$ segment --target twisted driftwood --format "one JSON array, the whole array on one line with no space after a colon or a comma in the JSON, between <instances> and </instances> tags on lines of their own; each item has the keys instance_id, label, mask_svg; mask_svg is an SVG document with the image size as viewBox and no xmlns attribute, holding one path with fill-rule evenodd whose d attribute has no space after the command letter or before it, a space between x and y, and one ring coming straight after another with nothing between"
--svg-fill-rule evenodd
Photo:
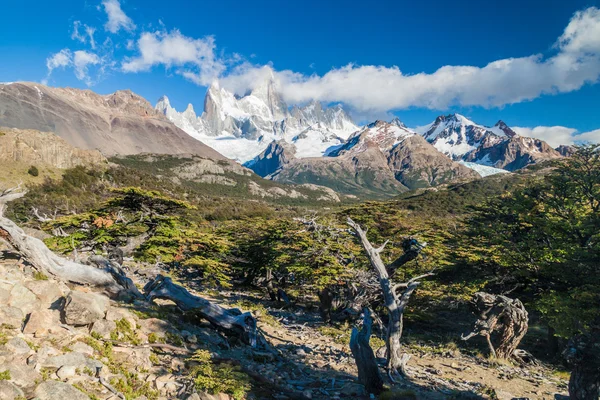
<instances>
[{"instance_id":1,"label":"twisted driftwood","mask_svg":"<svg viewBox=\"0 0 600 400\"><path fill-rule=\"evenodd\" d=\"M3 215L4 208L7 202L17 199L25 195L25 192L17 189L8 190L0 194L0 237L4 239L24 257L34 268L43 273L54 277L60 280L73 283L98 287L111 296L124 295L142 298L142 296L133 283L120 268L104 258L96 256L91 260L96 266L87 265L64 258L54 253L40 240L28 235L12 221Z\"/></svg>"},{"instance_id":2,"label":"twisted driftwood","mask_svg":"<svg viewBox=\"0 0 600 400\"><path fill-rule=\"evenodd\" d=\"M171 279L162 275L158 275L155 280L148 282L144 288L144 292L147 300L151 301L157 298L171 300L176 303L178 307L184 311L192 311L196 312L203 318L207 320L217 328L240 337L244 343L256 348L257 342L257 327L255 318L249 313L242 313L236 309L226 309L203 298L193 295L183 287L173 283Z\"/></svg>"},{"instance_id":3,"label":"twisted driftwood","mask_svg":"<svg viewBox=\"0 0 600 400\"><path fill-rule=\"evenodd\" d=\"M461 337L464 341L476 336L480 335L486 338L492 357L496 358L507 359L513 357L518 346L528 329L528 314L524 306L520 300L516 299L511 299L502 295L494 295L483 292L478 292L474 294L471 304L474 310L479 316L479 320L476 322L474 331L467 335ZM495 346L491 337L494 332L498 332L498 336Z\"/></svg>"}]
</instances>

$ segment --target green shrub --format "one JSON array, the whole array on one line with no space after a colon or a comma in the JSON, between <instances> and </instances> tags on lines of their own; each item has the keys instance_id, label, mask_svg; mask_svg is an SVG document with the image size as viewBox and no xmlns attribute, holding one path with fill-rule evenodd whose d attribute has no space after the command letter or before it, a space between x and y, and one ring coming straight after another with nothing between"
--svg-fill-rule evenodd
<instances>
[{"instance_id":1,"label":"green shrub","mask_svg":"<svg viewBox=\"0 0 600 400\"><path fill-rule=\"evenodd\" d=\"M37 167L33 166L31 166L28 170L28 174L34 177L40 176L39 175L39 171Z\"/></svg>"}]
</instances>

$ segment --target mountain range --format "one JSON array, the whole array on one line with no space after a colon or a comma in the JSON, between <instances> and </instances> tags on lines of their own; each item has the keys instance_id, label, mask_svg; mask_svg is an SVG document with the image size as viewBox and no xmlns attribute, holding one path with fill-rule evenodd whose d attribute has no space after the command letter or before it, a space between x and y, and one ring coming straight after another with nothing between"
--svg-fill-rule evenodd
<instances>
[{"instance_id":1,"label":"mountain range","mask_svg":"<svg viewBox=\"0 0 600 400\"><path fill-rule=\"evenodd\" d=\"M176 112L166 97L161 98L155 108L187 133L214 148L224 155L243 163L259 175L270 179L288 183L317 183L348 194L391 195L411 189L476 178L485 175L514 171L543 160L558 158L564 155L542 140L520 136L501 120L492 127L480 125L459 114L441 115L429 125L416 129L409 128L397 118L389 122L378 121L359 127L339 103L329 108L316 100L302 106L288 106L277 91L274 81L268 78L257 88L242 96L237 96L215 83L208 89L204 102L204 112L198 117L190 104L183 113Z\"/></svg>"},{"instance_id":2,"label":"mountain range","mask_svg":"<svg viewBox=\"0 0 600 400\"><path fill-rule=\"evenodd\" d=\"M417 129L410 129L397 118L390 121L377 121L361 126L357 125L340 104L325 105L315 100L303 105L287 105L271 77L243 95L235 95L215 82L207 89L203 112L198 116L190 104L184 112L175 111L166 95L154 107L145 99L127 89L103 96L86 89L56 88L28 82L0 84L0 126L53 132L77 148L98 150L106 156L120 156L145 153L182 155L186 154L227 163L240 162L262 177L285 184L321 185L350 196L389 197L408 190L473 179L490 174L514 171L535 163L568 155L571 150L567 145L554 149L542 140L520 136L501 120L492 127L480 125L459 114L441 115L428 125Z\"/></svg>"}]
</instances>

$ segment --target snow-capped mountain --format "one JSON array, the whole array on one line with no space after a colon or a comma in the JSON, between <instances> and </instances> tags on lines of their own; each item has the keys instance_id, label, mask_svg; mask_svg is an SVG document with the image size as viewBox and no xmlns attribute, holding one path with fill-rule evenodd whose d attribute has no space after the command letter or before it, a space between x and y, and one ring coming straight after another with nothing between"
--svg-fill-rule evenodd
<instances>
[{"instance_id":1,"label":"snow-capped mountain","mask_svg":"<svg viewBox=\"0 0 600 400\"><path fill-rule=\"evenodd\" d=\"M202 116L197 116L191 105L183 112L177 112L170 104L168 98L163 96L155 107L176 125L193 137L207 144L225 156L243 163L250 161L266 149L271 142L281 140L294 145L295 157L301 158L321 156L344 143L348 136L359 129L339 104L328 108L317 101L313 101L301 107L295 106L290 109L277 91L273 79L268 79L255 89L243 96L237 96L223 88L216 82L209 87L205 98Z\"/></svg>"},{"instance_id":2,"label":"snow-capped mountain","mask_svg":"<svg viewBox=\"0 0 600 400\"><path fill-rule=\"evenodd\" d=\"M339 192L351 195L359 194L375 197L388 197L408 190L459 181L476 179L480 176L474 171L452 160L440 152L417 133L407 128L398 119L390 122L379 121L369 124L357 131L342 145L330 152L324 157L306 158L300 159L293 156L294 149L289 144L282 141L274 142L249 165L256 173L277 181L288 183L311 183L330 187Z\"/></svg>"},{"instance_id":3,"label":"snow-capped mountain","mask_svg":"<svg viewBox=\"0 0 600 400\"><path fill-rule=\"evenodd\" d=\"M469 153L475 150L484 143L491 145L501 142L506 135L500 128L493 130L489 128L479 125L458 113L445 116L438 116L434 122L423 129L422 134L427 141L431 143L441 152L455 160L460 160Z\"/></svg>"},{"instance_id":4,"label":"snow-capped mountain","mask_svg":"<svg viewBox=\"0 0 600 400\"><path fill-rule=\"evenodd\" d=\"M478 124L459 114L441 115L432 123L419 129L419 133L438 150L454 160L478 164L513 171L541 160L561 157L560 153L553 149L544 141L533 138L519 136L502 121L498 121L493 127L488 127Z\"/></svg>"}]
</instances>

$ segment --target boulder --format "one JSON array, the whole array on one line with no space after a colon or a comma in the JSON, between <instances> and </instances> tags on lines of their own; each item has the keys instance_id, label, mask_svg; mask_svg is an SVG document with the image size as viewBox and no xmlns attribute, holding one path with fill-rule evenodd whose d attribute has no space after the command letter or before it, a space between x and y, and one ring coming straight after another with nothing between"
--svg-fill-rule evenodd
<instances>
[{"instance_id":1,"label":"boulder","mask_svg":"<svg viewBox=\"0 0 600 400\"><path fill-rule=\"evenodd\" d=\"M11 378L10 381L21 388L25 389L32 388L39 382L42 380L41 375L31 366L15 364L9 364L2 367L4 369L9 369Z\"/></svg>"},{"instance_id":2,"label":"boulder","mask_svg":"<svg viewBox=\"0 0 600 400\"><path fill-rule=\"evenodd\" d=\"M122 319L127 320L132 328L132 330L136 328L138 318L132 313L127 310L114 307L110 307L107 311L105 319L109 321L113 321L116 322Z\"/></svg>"},{"instance_id":3,"label":"boulder","mask_svg":"<svg viewBox=\"0 0 600 400\"><path fill-rule=\"evenodd\" d=\"M48 280L46 281L29 281L24 285L33 293L34 293L39 300L43 309L49 308L58 302L65 294L61 289L61 286L57 283L53 281Z\"/></svg>"},{"instance_id":4,"label":"boulder","mask_svg":"<svg viewBox=\"0 0 600 400\"><path fill-rule=\"evenodd\" d=\"M101 319L95 322L94 322L92 327L90 331L98 334L102 337L106 339L110 338L110 333L116 329L116 324L114 321L110 321Z\"/></svg>"},{"instance_id":5,"label":"boulder","mask_svg":"<svg viewBox=\"0 0 600 400\"><path fill-rule=\"evenodd\" d=\"M39 301L34 293L32 292L20 283L16 283L13 287L10 293L9 306L19 308L24 314L28 314L34 310L39 309Z\"/></svg>"},{"instance_id":6,"label":"boulder","mask_svg":"<svg viewBox=\"0 0 600 400\"><path fill-rule=\"evenodd\" d=\"M66 365L62 367L56 372L56 373L59 379L63 380L64 381L76 375L76 367L71 365Z\"/></svg>"},{"instance_id":7,"label":"boulder","mask_svg":"<svg viewBox=\"0 0 600 400\"><path fill-rule=\"evenodd\" d=\"M11 328L20 329L25 315L19 308L8 306L2 306L0 309L0 320L3 325L13 327Z\"/></svg>"},{"instance_id":8,"label":"boulder","mask_svg":"<svg viewBox=\"0 0 600 400\"><path fill-rule=\"evenodd\" d=\"M7 400L14 400L20 398L25 398L24 392L17 386L11 382L4 380L0 380L0 399Z\"/></svg>"},{"instance_id":9,"label":"boulder","mask_svg":"<svg viewBox=\"0 0 600 400\"><path fill-rule=\"evenodd\" d=\"M57 331L56 325L60 324L59 323L59 315L56 314L56 311L44 309L32 311L27 320L23 329L23 333L28 334L35 334L36 338L47 334L49 330L54 327Z\"/></svg>"},{"instance_id":10,"label":"boulder","mask_svg":"<svg viewBox=\"0 0 600 400\"><path fill-rule=\"evenodd\" d=\"M76 291L71 291L66 299L64 309L63 308L65 322L70 325L78 326L91 324L99 320L104 318L109 304L109 300L107 297L93 293L87 293Z\"/></svg>"},{"instance_id":11,"label":"boulder","mask_svg":"<svg viewBox=\"0 0 600 400\"><path fill-rule=\"evenodd\" d=\"M83 354L78 352L73 351L62 355L50 357L47 358L41 362L41 366L47 368L52 368L59 369L66 366L69 367L80 368L82 369L86 367L94 371L99 367L103 367L102 363L96 360L87 357Z\"/></svg>"},{"instance_id":12,"label":"boulder","mask_svg":"<svg viewBox=\"0 0 600 400\"><path fill-rule=\"evenodd\" d=\"M74 387L66 383L49 380L41 383L35 390L34 395L40 400L55 400L59 399L78 400L89 400L89 397Z\"/></svg>"},{"instance_id":13,"label":"boulder","mask_svg":"<svg viewBox=\"0 0 600 400\"><path fill-rule=\"evenodd\" d=\"M5 344L5 348L14 354L19 355L28 355L33 352L33 351L25 341L21 338L17 337L14 337Z\"/></svg>"}]
</instances>

